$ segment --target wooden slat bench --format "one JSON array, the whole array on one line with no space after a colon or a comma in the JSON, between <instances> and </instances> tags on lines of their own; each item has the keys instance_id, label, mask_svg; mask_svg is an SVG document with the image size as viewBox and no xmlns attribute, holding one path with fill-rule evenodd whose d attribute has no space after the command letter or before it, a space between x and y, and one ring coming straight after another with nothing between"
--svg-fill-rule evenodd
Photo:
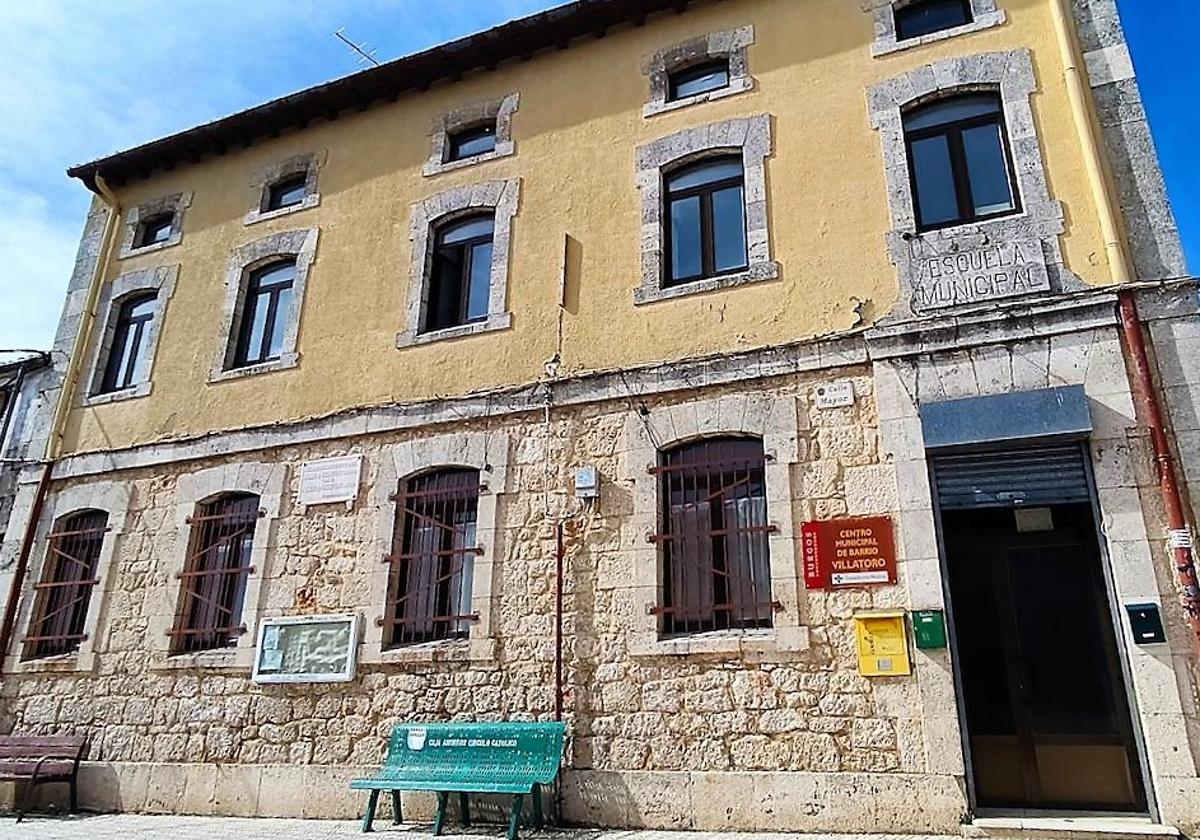
<instances>
[{"instance_id":1,"label":"wooden slat bench","mask_svg":"<svg viewBox=\"0 0 1200 840\"><path fill-rule=\"evenodd\" d=\"M87 738L71 736L0 736L0 781L28 782L28 786L23 797L18 798L16 808L17 823L21 821L37 786L54 782L70 784L70 814L77 811L77 783L79 766L87 751Z\"/></svg>"},{"instance_id":2,"label":"wooden slat bench","mask_svg":"<svg viewBox=\"0 0 1200 840\"><path fill-rule=\"evenodd\" d=\"M508 794L513 796L508 835L509 840L516 840L524 798L531 795L536 828L543 826L541 788L555 782L562 759L565 729L562 723L458 723L397 725L392 732L384 765L373 778L353 780L350 789L370 791L362 832L371 832L380 793L387 790L391 795L394 823L402 823L400 790L434 791L439 801L433 833L440 834L444 826L449 795L456 792L464 825L470 825L469 794Z\"/></svg>"}]
</instances>

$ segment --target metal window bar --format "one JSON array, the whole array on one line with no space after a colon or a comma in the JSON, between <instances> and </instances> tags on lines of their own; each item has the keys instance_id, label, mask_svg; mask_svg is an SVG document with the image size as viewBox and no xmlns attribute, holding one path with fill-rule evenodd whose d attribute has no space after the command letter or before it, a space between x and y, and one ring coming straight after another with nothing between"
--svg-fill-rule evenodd
<instances>
[{"instance_id":1,"label":"metal window bar","mask_svg":"<svg viewBox=\"0 0 1200 840\"><path fill-rule=\"evenodd\" d=\"M378 623L384 628L384 647L391 648L445 639L467 637L472 622L480 618L471 608L475 557L483 553L476 543L476 523L480 484L478 471L455 469L435 471L403 482L396 496L397 514L392 553L384 560L389 564L389 587L385 613Z\"/></svg>"},{"instance_id":2,"label":"metal window bar","mask_svg":"<svg viewBox=\"0 0 1200 840\"><path fill-rule=\"evenodd\" d=\"M760 440L725 438L698 441L664 452L658 467L650 470L659 476L661 500L661 531L649 539L661 547L661 602L650 611L659 616L661 633L667 637L713 631L769 628L780 605L771 595L768 537L777 530L768 522L765 479L766 460Z\"/></svg>"},{"instance_id":3,"label":"metal window bar","mask_svg":"<svg viewBox=\"0 0 1200 840\"><path fill-rule=\"evenodd\" d=\"M259 497L251 494L230 494L198 506L197 513L188 520L192 528L188 556L182 572L177 575L181 582L179 607L175 626L170 632L172 653L176 654L231 647L247 629L240 622L248 577L255 570L250 563L256 522L265 513L259 509Z\"/></svg>"},{"instance_id":4,"label":"metal window bar","mask_svg":"<svg viewBox=\"0 0 1200 840\"><path fill-rule=\"evenodd\" d=\"M108 530L108 514L102 511L84 511L61 518L50 535L47 556L40 581L34 585L35 602L28 635L24 638L23 659L34 659L75 652L86 638L85 625L93 589L100 582L95 577L104 537Z\"/></svg>"}]
</instances>

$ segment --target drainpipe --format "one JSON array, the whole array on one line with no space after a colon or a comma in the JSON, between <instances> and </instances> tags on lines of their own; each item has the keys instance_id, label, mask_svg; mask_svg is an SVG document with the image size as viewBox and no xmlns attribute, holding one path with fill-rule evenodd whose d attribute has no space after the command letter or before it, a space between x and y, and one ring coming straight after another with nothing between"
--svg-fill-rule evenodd
<instances>
[{"instance_id":1,"label":"drainpipe","mask_svg":"<svg viewBox=\"0 0 1200 840\"><path fill-rule=\"evenodd\" d=\"M61 452L65 424L77 387L83 360L95 320L95 309L105 272L110 259L120 214L120 204L100 175L95 177L97 193L109 208L100 251L89 282L88 293L79 328L75 336L52 419L42 464L42 469L15 565L0 631L0 673L11 644L18 608L38 525L51 482L55 461Z\"/></svg>"},{"instance_id":2,"label":"drainpipe","mask_svg":"<svg viewBox=\"0 0 1200 840\"><path fill-rule=\"evenodd\" d=\"M1193 635L1196 651L1200 654L1200 591L1188 527L1176 474L1176 469L1152 376L1148 353L1133 290L1119 292L1119 309L1126 348L1133 364L1133 390L1147 423L1157 468L1161 495L1166 514L1177 578L1180 586L1180 602Z\"/></svg>"}]
</instances>

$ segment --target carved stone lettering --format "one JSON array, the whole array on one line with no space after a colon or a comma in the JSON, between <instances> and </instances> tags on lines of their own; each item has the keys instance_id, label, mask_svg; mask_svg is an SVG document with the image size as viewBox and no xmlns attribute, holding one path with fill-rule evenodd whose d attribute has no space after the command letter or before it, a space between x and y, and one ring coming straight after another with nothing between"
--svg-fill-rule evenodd
<instances>
[{"instance_id":1,"label":"carved stone lettering","mask_svg":"<svg viewBox=\"0 0 1200 840\"><path fill-rule=\"evenodd\" d=\"M989 244L986 248L945 254L919 260L916 264L916 279L912 303L914 311L927 311L1050 290L1050 282L1042 247L1033 239Z\"/></svg>"}]
</instances>

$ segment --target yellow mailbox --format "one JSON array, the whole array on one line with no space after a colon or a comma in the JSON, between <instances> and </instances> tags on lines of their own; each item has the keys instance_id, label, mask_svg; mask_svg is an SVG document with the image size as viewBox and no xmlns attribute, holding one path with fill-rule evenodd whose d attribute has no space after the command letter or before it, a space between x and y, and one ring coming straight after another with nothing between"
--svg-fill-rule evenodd
<instances>
[{"instance_id":1,"label":"yellow mailbox","mask_svg":"<svg viewBox=\"0 0 1200 840\"><path fill-rule=\"evenodd\" d=\"M860 673L864 676L884 676L907 675L911 673L906 631L905 613L901 611L859 613L854 616Z\"/></svg>"}]
</instances>

